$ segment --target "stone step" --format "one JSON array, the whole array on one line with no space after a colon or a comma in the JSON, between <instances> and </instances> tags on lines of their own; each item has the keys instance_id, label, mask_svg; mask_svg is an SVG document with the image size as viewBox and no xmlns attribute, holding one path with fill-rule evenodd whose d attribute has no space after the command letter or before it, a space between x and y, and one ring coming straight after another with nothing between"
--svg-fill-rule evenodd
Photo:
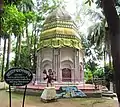
<instances>
[{"instance_id":1,"label":"stone step","mask_svg":"<svg viewBox=\"0 0 120 107\"><path fill-rule=\"evenodd\" d=\"M106 91L108 92L104 92L103 91L102 96L107 97L116 97L117 96L116 93L110 92L112 91Z\"/></svg>"}]
</instances>

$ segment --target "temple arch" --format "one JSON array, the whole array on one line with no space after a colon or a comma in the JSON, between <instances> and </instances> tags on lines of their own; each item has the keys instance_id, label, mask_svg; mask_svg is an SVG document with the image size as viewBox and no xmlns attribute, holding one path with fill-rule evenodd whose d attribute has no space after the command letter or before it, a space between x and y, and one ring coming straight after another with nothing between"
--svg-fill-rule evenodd
<instances>
[{"instance_id":1,"label":"temple arch","mask_svg":"<svg viewBox=\"0 0 120 107\"><path fill-rule=\"evenodd\" d=\"M63 60L65 61L61 61L61 69L67 68L72 69L73 69L73 62L70 60Z\"/></svg>"},{"instance_id":2,"label":"temple arch","mask_svg":"<svg viewBox=\"0 0 120 107\"><path fill-rule=\"evenodd\" d=\"M52 61L48 60L44 60L42 63L42 67L43 69L41 70L47 69L45 70L49 71L47 70L52 68Z\"/></svg>"}]
</instances>

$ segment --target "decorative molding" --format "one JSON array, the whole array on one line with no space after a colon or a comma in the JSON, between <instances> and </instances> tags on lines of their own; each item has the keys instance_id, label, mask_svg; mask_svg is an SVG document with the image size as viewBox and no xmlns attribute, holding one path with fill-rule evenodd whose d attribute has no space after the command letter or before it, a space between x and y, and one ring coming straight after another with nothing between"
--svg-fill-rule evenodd
<instances>
[{"instance_id":1,"label":"decorative molding","mask_svg":"<svg viewBox=\"0 0 120 107\"><path fill-rule=\"evenodd\" d=\"M39 48L47 48L45 47L53 48L57 48L66 47L70 47L80 49L82 49L82 45L81 45L80 41L79 41L75 39L59 38L52 38L54 39L49 39L40 41Z\"/></svg>"}]
</instances>

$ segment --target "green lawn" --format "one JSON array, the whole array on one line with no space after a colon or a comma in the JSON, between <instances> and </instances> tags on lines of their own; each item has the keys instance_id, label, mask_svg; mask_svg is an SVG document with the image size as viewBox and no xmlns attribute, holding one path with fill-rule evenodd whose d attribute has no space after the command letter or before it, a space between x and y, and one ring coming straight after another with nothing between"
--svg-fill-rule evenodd
<instances>
[{"instance_id":1,"label":"green lawn","mask_svg":"<svg viewBox=\"0 0 120 107\"><path fill-rule=\"evenodd\" d=\"M108 100L100 98L82 98L80 99L81 98L63 99L58 99L58 101L57 102L45 103L44 103L40 101L40 97L36 96L26 96L26 98L25 107L116 107L116 102L113 100ZM10 107L8 106L9 102L8 102L9 100L8 99L9 95L8 97L8 92L4 91L6 90L1 90L0 93L0 107ZM14 94L13 92L12 97L12 107L21 107L22 101L22 99L23 95L19 94Z\"/></svg>"}]
</instances>

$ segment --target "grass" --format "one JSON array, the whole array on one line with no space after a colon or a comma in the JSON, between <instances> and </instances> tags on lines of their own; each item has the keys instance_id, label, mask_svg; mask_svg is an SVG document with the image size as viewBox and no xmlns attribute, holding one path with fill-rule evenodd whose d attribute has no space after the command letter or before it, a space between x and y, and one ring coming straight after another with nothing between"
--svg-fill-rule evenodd
<instances>
[{"instance_id":1,"label":"grass","mask_svg":"<svg viewBox=\"0 0 120 107\"><path fill-rule=\"evenodd\" d=\"M25 105L25 107L57 107L55 106L60 107L116 107L115 102L114 100L109 100L101 98L79 98L63 99L58 99L58 101L53 103L44 103L40 101L40 96L26 96ZM4 90L0 90L0 107L10 107L8 106L9 102L9 96L8 92L7 92ZM22 102L23 94L18 94L12 93L12 107L21 107Z\"/></svg>"}]
</instances>

